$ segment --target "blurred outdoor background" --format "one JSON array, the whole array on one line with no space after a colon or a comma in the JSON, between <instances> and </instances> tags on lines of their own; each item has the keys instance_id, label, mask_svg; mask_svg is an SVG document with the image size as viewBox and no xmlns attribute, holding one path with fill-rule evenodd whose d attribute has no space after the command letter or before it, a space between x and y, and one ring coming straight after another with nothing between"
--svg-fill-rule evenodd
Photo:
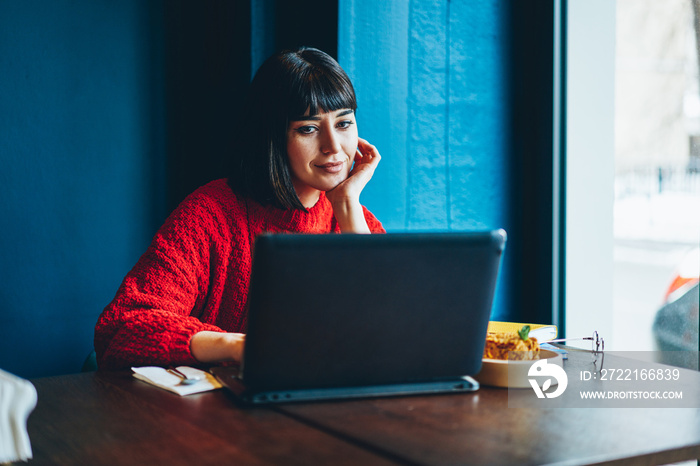
<instances>
[{"instance_id":1,"label":"blurred outdoor background","mask_svg":"<svg viewBox=\"0 0 700 466\"><path fill-rule=\"evenodd\" d=\"M655 350L652 328L654 319L672 279L684 257L700 244L700 80L698 59L700 38L696 0L617 0L615 85L614 288L613 345L630 350ZM694 322L687 319L677 331L682 333L697 325L697 317Z\"/></svg>"}]
</instances>

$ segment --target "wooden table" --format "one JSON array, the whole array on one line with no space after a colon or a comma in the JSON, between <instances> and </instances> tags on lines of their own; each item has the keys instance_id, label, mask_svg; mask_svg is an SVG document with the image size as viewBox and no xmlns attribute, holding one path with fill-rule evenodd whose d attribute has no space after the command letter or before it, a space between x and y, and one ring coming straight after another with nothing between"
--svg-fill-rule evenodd
<instances>
[{"instance_id":1,"label":"wooden table","mask_svg":"<svg viewBox=\"0 0 700 466\"><path fill-rule=\"evenodd\" d=\"M180 465L195 466L211 464L291 464L392 464L380 456L297 421L271 409L244 409L237 407L229 392L222 390L181 397L134 379L128 372L94 372L31 380L38 392L38 405L27 422L34 458L29 464L107 465Z\"/></svg>"},{"instance_id":2,"label":"wooden table","mask_svg":"<svg viewBox=\"0 0 700 466\"><path fill-rule=\"evenodd\" d=\"M249 408L239 406L225 389L183 398L133 379L128 372L97 372L31 380L38 390L39 402L27 425L35 458L29 464L276 464L649 464L669 463L700 458L700 409L609 408L601 409L552 409L508 408L508 390L484 387L472 394L424 396L297 404ZM700 373L687 371L683 386L700 388ZM574 361L566 370L573 374L577 369Z\"/></svg>"}]
</instances>

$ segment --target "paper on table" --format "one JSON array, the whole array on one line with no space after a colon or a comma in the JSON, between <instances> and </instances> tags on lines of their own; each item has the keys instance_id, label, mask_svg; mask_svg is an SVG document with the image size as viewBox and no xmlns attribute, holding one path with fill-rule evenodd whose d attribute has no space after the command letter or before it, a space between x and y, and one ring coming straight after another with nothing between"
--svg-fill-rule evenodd
<instances>
[{"instance_id":1,"label":"paper on table","mask_svg":"<svg viewBox=\"0 0 700 466\"><path fill-rule=\"evenodd\" d=\"M176 368L188 376L196 377L200 377L199 381L190 385L181 384L182 378L176 375L169 373L165 368L152 366L146 366L142 367L132 367L133 377L182 396L218 389L222 387L221 383L210 373L194 368L186 366L180 366Z\"/></svg>"}]
</instances>

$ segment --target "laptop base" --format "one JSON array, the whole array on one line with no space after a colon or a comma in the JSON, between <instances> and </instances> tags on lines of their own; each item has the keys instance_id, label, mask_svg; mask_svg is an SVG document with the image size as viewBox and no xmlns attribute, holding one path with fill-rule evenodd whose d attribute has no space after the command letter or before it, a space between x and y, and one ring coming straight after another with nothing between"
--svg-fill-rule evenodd
<instances>
[{"instance_id":1,"label":"laptop base","mask_svg":"<svg viewBox=\"0 0 700 466\"><path fill-rule=\"evenodd\" d=\"M209 370L227 388L233 392L240 401L247 404L259 404L282 403L309 401L336 400L375 397L438 394L466 392L472 392L479 389L479 383L471 377L465 376L447 380L382 385L370 386L342 387L314 389L254 391L249 390L238 377L238 369L230 367L214 367Z\"/></svg>"}]
</instances>

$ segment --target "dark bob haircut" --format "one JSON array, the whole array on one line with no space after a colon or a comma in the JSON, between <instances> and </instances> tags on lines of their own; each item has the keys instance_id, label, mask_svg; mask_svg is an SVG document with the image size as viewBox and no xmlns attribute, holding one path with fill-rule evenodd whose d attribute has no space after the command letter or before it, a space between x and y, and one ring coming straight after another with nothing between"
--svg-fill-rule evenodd
<instances>
[{"instance_id":1,"label":"dark bob haircut","mask_svg":"<svg viewBox=\"0 0 700 466\"><path fill-rule=\"evenodd\" d=\"M322 51L312 48L303 48L293 51L283 51L268 58L260 67L251 83L239 120L235 127L235 152L230 159L229 184L235 192L251 198L264 205L272 205L285 209L304 209L293 187L287 152L287 131L290 121L307 114L314 115L346 108L355 111L357 107L354 89L348 76L334 59Z\"/></svg>"}]
</instances>

